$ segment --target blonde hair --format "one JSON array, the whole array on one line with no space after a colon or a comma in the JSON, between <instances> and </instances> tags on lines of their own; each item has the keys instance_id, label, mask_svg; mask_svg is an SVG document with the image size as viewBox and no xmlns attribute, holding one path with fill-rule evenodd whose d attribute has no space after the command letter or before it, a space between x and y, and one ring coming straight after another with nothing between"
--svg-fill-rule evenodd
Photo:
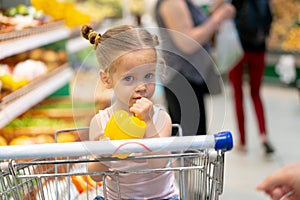
<instances>
[{"instance_id":1,"label":"blonde hair","mask_svg":"<svg viewBox=\"0 0 300 200\"><path fill-rule=\"evenodd\" d=\"M96 51L97 58L101 69L105 70L109 70L113 62L121 56L130 52L141 49L150 48L156 49L156 46L159 45L158 37L155 35L153 35L143 28L139 28L131 25L124 25L112 28L108 30L102 35L94 31L92 27L87 25L84 25L81 30L81 33L84 38L90 41L91 44L93 44Z\"/></svg>"}]
</instances>

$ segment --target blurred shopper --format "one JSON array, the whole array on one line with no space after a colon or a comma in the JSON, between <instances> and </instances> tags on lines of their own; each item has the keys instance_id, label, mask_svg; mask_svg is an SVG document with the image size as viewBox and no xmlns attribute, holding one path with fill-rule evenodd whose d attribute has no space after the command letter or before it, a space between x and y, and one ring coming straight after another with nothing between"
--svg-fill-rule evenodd
<instances>
[{"instance_id":1,"label":"blurred shopper","mask_svg":"<svg viewBox=\"0 0 300 200\"><path fill-rule=\"evenodd\" d=\"M282 168L268 176L264 181L257 186L257 189L260 190L265 191L272 199L273 200L278 200L282 199L287 200L299 200L300 198L300 163L295 163L286 166Z\"/></svg>"},{"instance_id":2,"label":"blurred shopper","mask_svg":"<svg viewBox=\"0 0 300 200\"><path fill-rule=\"evenodd\" d=\"M268 140L267 135L265 116L263 105L260 95L260 89L265 68L265 62L266 40L269 33L272 20L272 15L269 3L269 0L233 0L232 4L236 7L237 13L235 18L236 24L244 51L244 56L229 73L229 78L233 88L234 92L235 107L240 137L240 143L237 148L245 153L247 151L246 144L245 122L243 102L243 81L244 69L246 68L248 73L250 89L252 101L254 106L259 127L260 138L265 150L266 155L275 152Z\"/></svg>"},{"instance_id":3,"label":"blurred shopper","mask_svg":"<svg viewBox=\"0 0 300 200\"><path fill-rule=\"evenodd\" d=\"M165 33L169 36L170 40L168 49L173 51L165 51L163 55L166 62L167 66L176 71L175 75L170 76L164 84L165 94L168 106L168 110L172 119L172 123L176 123L181 124L184 134L187 135L195 134L199 135L206 134L207 130L206 125L206 118L204 96L206 93L217 94L221 92L221 78L214 68L214 64L210 57L210 41L223 21L233 18L235 14L235 8L230 4L219 1L218 6L214 6L213 12L209 15L200 9L190 0L178 0L175 2L172 0L158 0L155 11L158 27L166 28L170 31ZM189 40L198 44L193 46L192 42L184 42Z\"/></svg>"}]
</instances>

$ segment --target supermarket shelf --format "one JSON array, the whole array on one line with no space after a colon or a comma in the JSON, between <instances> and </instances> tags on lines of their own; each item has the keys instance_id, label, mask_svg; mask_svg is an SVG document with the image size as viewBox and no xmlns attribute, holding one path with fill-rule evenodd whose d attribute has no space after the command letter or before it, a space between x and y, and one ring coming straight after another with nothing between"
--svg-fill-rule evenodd
<instances>
[{"instance_id":1,"label":"supermarket shelf","mask_svg":"<svg viewBox=\"0 0 300 200\"><path fill-rule=\"evenodd\" d=\"M52 30L50 30L40 33L14 39L3 41L0 42L0 59L20 53L29 50L57 41L68 38L70 34L70 30L67 28L63 26L60 27Z\"/></svg>"},{"instance_id":2,"label":"supermarket shelf","mask_svg":"<svg viewBox=\"0 0 300 200\"><path fill-rule=\"evenodd\" d=\"M278 63L280 56L285 55L292 55L295 59L295 63L296 67L300 68L300 55L299 53L283 52L279 53L269 52L266 54L266 61L268 64L275 65Z\"/></svg>"},{"instance_id":3,"label":"supermarket shelf","mask_svg":"<svg viewBox=\"0 0 300 200\"><path fill-rule=\"evenodd\" d=\"M81 50L92 46L87 41L81 37L74 37L76 38L69 39L66 44L66 48L67 52L71 54L74 53L75 53Z\"/></svg>"},{"instance_id":4,"label":"supermarket shelf","mask_svg":"<svg viewBox=\"0 0 300 200\"><path fill-rule=\"evenodd\" d=\"M26 93L22 93L16 97L9 101L2 103L0 113L0 128L2 128L8 124L11 121L35 105L70 81L73 74L73 70L69 66L68 64L65 64L44 77L36 82Z\"/></svg>"}]
</instances>

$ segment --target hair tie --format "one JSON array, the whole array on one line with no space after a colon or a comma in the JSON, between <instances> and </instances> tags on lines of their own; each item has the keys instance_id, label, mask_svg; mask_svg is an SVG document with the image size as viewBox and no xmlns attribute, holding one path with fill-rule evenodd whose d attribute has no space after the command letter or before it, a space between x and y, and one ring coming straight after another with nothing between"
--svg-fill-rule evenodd
<instances>
[{"instance_id":1,"label":"hair tie","mask_svg":"<svg viewBox=\"0 0 300 200\"><path fill-rule=\"evenodd\" d=\"M159 44L158 36L156 35L152 35L152 40L154 41L154 45L156 46L160 45Z\"/></svg>"},{"instance_id":2,"label":"hair tie","mask_svg":"<svg viewBox=\"0 0 300 200\"><path fill-rule=\"evenodd\" d=\"M95 43L99 43L101 36L101 34L97 34L95 38Z\"/></svg>"},{"instance_id":3,"label":"hair tie","mask_svg":"<svg viewBox=\"0 0 300 200\"><path fill-rule=\"evenodd\" d=\"M90 40L92 35L97 34L98 36L98 33L94 31L91 31L88 35L88 39Z\"/></svg>"}]
</instances>

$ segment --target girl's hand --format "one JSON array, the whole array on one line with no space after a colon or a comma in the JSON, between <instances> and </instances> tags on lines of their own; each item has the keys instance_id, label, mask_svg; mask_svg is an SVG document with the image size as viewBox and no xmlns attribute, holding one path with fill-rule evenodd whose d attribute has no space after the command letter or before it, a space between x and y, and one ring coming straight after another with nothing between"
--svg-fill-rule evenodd
<instances>
[{"instance_id":1,"label":"girl's hand","mask_svg":"<svg viewBox=\"0 0 300 200\"><path fill-rule=\"evenodd\" d=\"M135 116L144 121L148 124L150 122L152 122L152 118L154 113L153 107L153 103L148 99L143 97L142 98L137 100L129 110L133 113L135 114Z\"/></svg>"}]
</instances>

